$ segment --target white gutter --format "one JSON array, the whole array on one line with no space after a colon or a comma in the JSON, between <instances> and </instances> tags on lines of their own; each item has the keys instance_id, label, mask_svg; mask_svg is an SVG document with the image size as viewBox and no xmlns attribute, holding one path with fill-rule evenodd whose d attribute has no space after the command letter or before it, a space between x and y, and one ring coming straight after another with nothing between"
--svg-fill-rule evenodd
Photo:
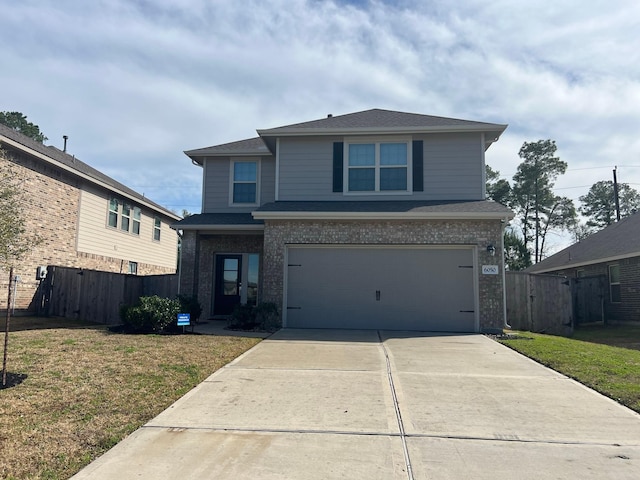
<instances>
[{"instance_id":1,"label":"white gutter","mask_svg":"<svg viewBox=\"0 0 640 480\"><path fill-rule=\"evenodd\" d=\"M38 158L51 164L73 175L81 178L110 191L118 193L118 195L125 197L154 211L179 221L182 217L164 209L160 210L157 206L150 204L143 199L131 195L117 188L91 176L70 167L46 155L36 151L22 144L4 136L0 136L0 140L4 143Z\"/></svg>"}]
</instances>

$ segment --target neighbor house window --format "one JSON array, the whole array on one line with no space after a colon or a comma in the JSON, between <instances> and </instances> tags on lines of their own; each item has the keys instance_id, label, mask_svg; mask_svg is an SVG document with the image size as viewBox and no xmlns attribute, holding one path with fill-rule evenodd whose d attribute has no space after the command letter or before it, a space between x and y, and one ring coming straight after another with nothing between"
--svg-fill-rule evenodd
<instances>
[{"instance_id":1,"label":"neighbor house window","mask_svg":"<svg viewBox=\"0 0 640 480\"><path fill-rule=\"evenodd\" d=\"M108 222L108 226L115 228L117 228L118 221L119 207L119 201L115 198L111 198L109 203Z\"/></svg>"},{"instance_id":2,"label":"neighbor house window","mask_svg":"<svg viewBox=\"0 0 640 480\"><path fill-rule=\"evenodd\" d=\"M133 209L132 226L132 233L136 235L140 234L141 212L140 208L138 207L134 207Z\"/></svg>"},{"instance_id":3,"label":"neighbor house window","mask_svg":"<svg viewBox=\"0 0 640 480\"><path fill-rule=\"evenodd\" d=\"M129 264L128 273L133 275L137 275L138 270L138 266L137 262L135 262L129 261Z\"/></svg>"},{"instance_id":4,"label":"neighbor house window","mask_svg":"<svg viewBox=\"0 0 640 480\"><path fill-rule=\"evenodd\" d=\"M160 241L161 233L161 222L160 218L156 217L154 217L154 219L153 240L158 241Z\"/></svg>"},{"instance_id":5,"label":"neighbor house window","mask_svg":"<svg viewBox=\"0 0 640 480\"><path fill-rule=\"evenodd\" d=\"M245 204L249 205L253 204L257 204L258 194L258 161L234 161L231 165L231 204Z\"/></svg>"},{"instance_id":6,"label":"neighbor house window","mask_svg":"<svg viewBox=\"0 0 640 480\"><path fill-rule=\"evenodd\" d=\"M122 231L126 231L128 232L130 227L131 213L131 207L127 204L123 204L122 209L121 227L120 227Z\"/></svg>"},{"instance_id":7,"label":"neighbor house window","mask_svg":"<svg viewBox=\"0 0 640 480\"><path fill-rule=\"evenodd\" d=\"M409 178L409 162L410 164L408 141L392 142L350 143L346 143L346 157L347 155L345 178L348 192L408 192Z\"/></svg>"},{"instance_id":8,"label":"neighbor house window","mask_svg":"<svg viewBox=\"0 0 640 480\"><path fill-rule=\"evenodd\" d=\"M611 303L620 303L621 301L620 273L620 269L619 265L609 265L609 273L610 293Z\"/></svg>"}]
</instances>

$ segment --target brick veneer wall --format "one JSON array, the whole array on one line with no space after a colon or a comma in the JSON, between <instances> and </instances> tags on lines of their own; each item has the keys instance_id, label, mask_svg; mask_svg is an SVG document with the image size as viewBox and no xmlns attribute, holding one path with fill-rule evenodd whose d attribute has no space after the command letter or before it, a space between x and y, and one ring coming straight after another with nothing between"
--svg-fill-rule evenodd
<instances>
[{"instance_id":1,"label":"brick veneer wall","mask_svg":"<svg viewBox=\"0 0 640 480\"><path fill-rule=\"evenodd\" d=\"M127 273L129 263L116 258L82 253L76 251L77 226L80 203L80 185L78 179L67 173L21 152L5 148L5 159L0 160L2 166L9 162L20 180L24 198L22 214L26 224L27 231L38 235L42 241L16 268L15 273L20 279L16 286L15 305L16 310L33 310L33 297L40 282L35 279L36 269L39 265L47 266L52 265ZM167 268L138 263L138 271L140 275L175 273L175 268ZM8 272L0 271L0 310L5 309L7 305Z\"/></svg>"},{"instance_id":2,"label":"brick veneer wall","mask_svg":"<svg viewBox=\"0 0 640 480\"><path fill-rule=\"evenodd\" d=\"M607 278L607 282L604 294L605 296L605 314L607 321L640 321L640 257L629 258L556 271L549 273L563 275L572 278L577 276L577 271L582 271L583 276L605 275ZM611 299L609 285L609 265L616 265L620 265L620 283L621 303L611 303Z\"/></svg>"},{"instance_id":3,"label":"brick veneer wall","mask_svg":"<svg viewBox=\"0 0 640 480\"><path fill-rule=\"evenodd\" d=\"M263 272L263 236L254 234L240 235L211 235L201 234L195 231L185 231L183 235L180 281L180 293L187 295L197 295L203 309L202 318L209 318L213 316L214 259L216 254L229 254L258 253L260 257L259 271ZM259 302L262 297L262 273L261 274L258 289Z\"/></svg>"},{"instance_id":4,"label":"brick veneer wall","mask_svg":"<svg viewBox=\"0 0 640 480\"><path fill-rule=\"evenodd\" d=\"M502 226L500 220L468 221L437 221L433 220L417 221L292 221L266 220L265 224L264 243L264 268L262 277L263 293L262 300L274 302L282 308L284 283L284 268L285 246L289 244L346 244L431 245L476 245L478 253L478 262L477 266L480 304L479 321L481 330L500 330L504 327L503 275L482 275L481 264L498 264L502 273L502 257L499 253L502 244ZM493 243L498 252L493 258L487 253L486 246Z\"/></svg>"}]
</instances>

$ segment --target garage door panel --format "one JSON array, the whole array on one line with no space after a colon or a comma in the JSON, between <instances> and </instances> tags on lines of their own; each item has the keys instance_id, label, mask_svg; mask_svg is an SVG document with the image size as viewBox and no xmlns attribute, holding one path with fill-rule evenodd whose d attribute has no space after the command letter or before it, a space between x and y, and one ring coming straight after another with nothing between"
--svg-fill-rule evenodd
<instances>
[{"instance_id":1,"label":"garage door panel","mask_svg":"<svg viewBox=\"0 0 640 480\"><path fill-rule=\"evenodd\" d=\"M473 251L469 248L460 249L376 248L368 247L346 248L315 247L311 248L290 247L289 252L287 290L287 326L298 328L360 328L445 331L475 331L475 295L473 285Z\"/></svg>"}]
</instances>

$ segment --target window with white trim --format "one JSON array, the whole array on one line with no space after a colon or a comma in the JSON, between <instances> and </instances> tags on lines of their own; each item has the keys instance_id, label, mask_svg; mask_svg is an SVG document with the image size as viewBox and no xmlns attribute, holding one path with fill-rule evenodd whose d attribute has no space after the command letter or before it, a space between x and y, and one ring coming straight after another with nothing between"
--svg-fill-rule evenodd
<instances>
[{"instance_id":1,"label":"window with white trim","mask_svg":"<svg viewBox=\"0 0 640 480\"><path fill-rule=\"evenodd\" d=\"M410 141L397 140L385 142L351 142L345 143L345 178L346 192L354 193L371 192L408 192L411 178L410 164L411 160L410 153Z\"/></svg>"},{"instance_id":2,"label":"window with white trim","mask_svg":"<svg viewBox=\"0 0 640 480\"><path fill-rule=\"evenodd\" d=\"M129 261L128 266L128 273L132 275L137 275L138 269L138 264L137 262Z\"/></svg>"},{"instance_id":3,"label":"window with white trim","mask_svg":"<svg viewBox=\"0 0 640 480\"><path fill-rule=\"evenodd\" d=\"M620 271L620 265L609 265L608 269L609 269L610 298L612 303L620 303L621 301Z\"/></svg>"},{"instance_id":4,"label":"window with white trim","mask_svg":"<svg viewBox=\"0 0 640 480\"><path fill-rule=\"evenodd\" d=\"M125 203L122 207L121 221L121 225L120 227L122 231L129 231L130 225L131 209L130 205L129 205Z\"/></svg>"},{"instance_id":5,"label":"window with white trim","mask_svg":"<svg viewBox=\"0 0 640 480\"><path fill-rule=\"evenodd\" d=\"M139 236L140 232L141 214L141 209L138 207L134 207L133 209L132 224L132 233Z\"/></svg>"},{"instance_id":6,"label":"window with white trim","mask_svg":"<svg viewBox=\"0 0 640 480\"><path fill-rule=\"evenodd\" d=\"M258 194L259 161L231 161L230 205L258 205Z\"/></svg>"},{"instance_id":7,"label":"window with white trim","mask_svg":"<svg viewBox=\"0 0 640 480\"><path fill-rule=\"evenodd\" d=\"M115 198L111 198L109 203L108 220L108 226L110 227L117 228L118 223L119 207L119 201Z\"/></svg>"},{"instance_id":8,"label":"window with white trim","mask_svg":"<svg viewBox=\"0 0 640 480\"><path fill-rule=\"evenodd\" d=\"M160 241L161 235L161 221L159 217L154 217L153 239L155 241Z\"/></svg>"}]
</instances>

